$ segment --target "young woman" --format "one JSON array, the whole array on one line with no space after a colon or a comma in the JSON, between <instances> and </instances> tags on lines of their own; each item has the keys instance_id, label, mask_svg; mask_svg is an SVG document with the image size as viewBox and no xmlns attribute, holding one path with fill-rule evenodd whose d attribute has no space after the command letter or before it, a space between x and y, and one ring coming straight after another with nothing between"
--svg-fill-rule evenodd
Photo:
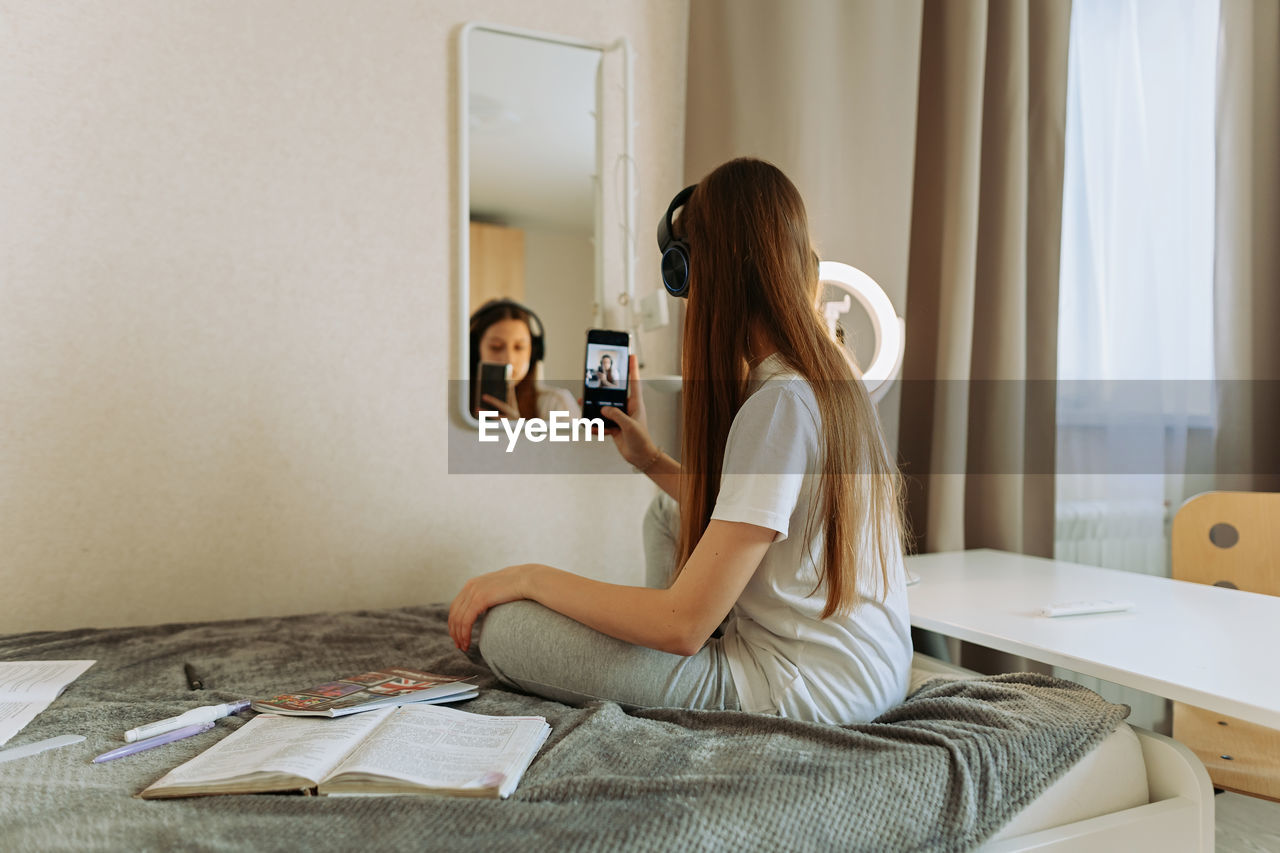
<instances>
[{"instance_id":1,"label":"young woman","mask_svg":"<svg viewBox=\"0 0 1280 853\"><path fill-rule=\"evenodd\" d=\"M817 263L800 194L777 168L754 159L727 162L674 200L663 221L687 259L688 307L684 329L682 463L657 449L648 432L633 359L628 411L602 411L620 426L614 442L625 459L643 471L670 497L652 507L646 522L646 549L651 575L664 561L678 571L646 588L607 584L539 564L514 566L469 580L450 606L449 628L456 645L467 651L476 619L487 612L478 640L481 656L502 681L542 696L577 703L604 697L630 707L672 706L771 713L812 721L847 723L871 720L904 698L912 651L905 589L899 480L869 396L817 310Z\"/></svg>"},{"instance_id":2,"label":"young woman","mask_svg":"<svg viewBox=\"0 0 1280 853\"><path fill-rule=\"evenodd\" d=\"M614 388L618 387L618 383L617 376L613 362L613 355L606 353L601 356L599 365L593 373L594 378L600 387L610 388Z\"/></svg>"},{"instance_id":3,"label":"young woman","mask_svg":"<svg viewBox=\"0 0 1280 853\"><path fill-rule=\"evenodd\" d=\"M541 385L536 379L537 365L545 355L545 339L540 321L528 307L507 298L487 301L472 314L470 321L470 375L475 382L480 361L512 365L511 392L507 400L485 395L479 409L498 411L502 416L515 419L520 417L549 419L551 411L567 411L572 418L580 416L580 410L571 393L564 389Z\"/></svg>"}]
</instances>

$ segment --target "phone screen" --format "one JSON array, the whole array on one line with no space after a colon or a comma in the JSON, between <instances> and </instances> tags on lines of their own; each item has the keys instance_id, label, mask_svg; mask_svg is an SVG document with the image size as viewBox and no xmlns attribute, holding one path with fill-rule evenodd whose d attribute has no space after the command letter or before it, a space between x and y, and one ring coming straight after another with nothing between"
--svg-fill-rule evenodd
<instances>
[{"instance_id":1,"label":"phone screen","mask_svg":"<svg viewBox=\"0 0 1280 853\"><path fill-rule=\"evenodd\" d=\"M607 427L617 426L599 413L602 406L614 406L626 411L629 358L629 333L604 330L591 330L588 334L586 350L583 404L583 415L587 418L603 418Z\"/></svg>"}]
</instances>

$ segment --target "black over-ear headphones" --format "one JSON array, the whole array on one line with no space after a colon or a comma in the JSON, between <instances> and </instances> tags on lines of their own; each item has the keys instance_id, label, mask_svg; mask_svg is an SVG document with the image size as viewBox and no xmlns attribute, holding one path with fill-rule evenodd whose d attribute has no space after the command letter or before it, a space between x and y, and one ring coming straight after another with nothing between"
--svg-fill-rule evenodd
<instances>
[{"instance_id":1,"label":"black over-ear headphones","mask_svg":"<svg viewBox=\"0 0 1280 853\"><path fill-rule=\"evenodd\" d=\"M688 242L674 236L672 226L672 217L676 210L683 206L694 192L696 185L686 188L678 193L671 202L664 216L660 219L657 229L657 240L661 255L661 275L668 293L676 297L687 297L689 287L690 259Z\"/></svg>"},{"instance_id":2,"label":"black over-ear headphones","mask_svg":"<svg viewBox=\"0 0 1280 853\"><path fill-rule=\"evenodd\" d=\"M473 352L480 345L476 334L488 325L487 319L502 308L514 308L524 312L530 317L531 350L530 357L530 364L542 361L545 356L545 336L542 322L535 312L527 306L512 299L503 298L487 301L470 318L470 331Z\"/></svg>"}]
</instances>

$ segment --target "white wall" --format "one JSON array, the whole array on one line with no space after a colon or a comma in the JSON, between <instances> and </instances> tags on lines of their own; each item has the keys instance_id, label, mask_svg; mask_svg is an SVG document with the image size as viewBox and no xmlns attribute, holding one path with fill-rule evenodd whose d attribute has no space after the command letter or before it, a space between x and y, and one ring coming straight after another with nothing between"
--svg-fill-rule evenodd
<instances>
[{"instance_id":1,"label":"white wall","mask_svg":"<svg viewBox=\"0 0 1280 853\"><path fill-rule=\"evenodd\" d=\"M639 220L655 217L681 180L687 0L382 0L374 5L330 0L224 0L210 5L141 0L5 4L0 27L0 296L0 632L238 617L446 601L467 576L513 562L544 561L615 581L640 578L638 517L652 491L639 476L449 475L450 402L456 186L454 66L457 30L466 20L482 20L602 41L626 35L635 49ZM568 519L589 516L605 492L627 511L588 530ZM656 281L656 259L641 244L637 282Z\"/></svg>"},{"instance_id":2,"label":"white wall","mask_svg":"<svg viewBox=\"0 0 1280 853\"><path fill-rule=\"evenodd\" d=\"M573 383L575 394L580 395L584 369L585 331L592 325L593 297L592 281L595 274L595 256L591 233L528 227L525 231L525 301L536 310L545 327L547 338L544 378L557 384Z\"/></svg>"}]
</instances>

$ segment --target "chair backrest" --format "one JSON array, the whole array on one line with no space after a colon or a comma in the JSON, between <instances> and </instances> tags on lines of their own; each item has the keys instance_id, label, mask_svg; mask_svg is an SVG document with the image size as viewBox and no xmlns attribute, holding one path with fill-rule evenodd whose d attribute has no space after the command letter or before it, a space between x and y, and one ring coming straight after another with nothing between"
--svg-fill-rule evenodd
<instances>
[{"instance_id":1,"label":"chair backrest","mask_svg":"<svg viewBox=\"0 0 1280 853\"><path fill-rule=\"evenodd\" d=\"M1173 520L1171 574L1174 579L1236 588L1247 592L1280 595L1280 493L1206 492L1185 502ZM1224 789L1280 801L1280 731L1182 703L1173 702L1173 737L1188 746L1203 762L1215 786Z\"/></svg>"},{"instance_id":2,"label":"chair backrest","mask_svg":"<svg viewBox=\"0 0 1280 853\"><path fill-rule=\"evenodd\" d=\"M1214 491L1197 495L1182 505L1173 519L1171 575L1174 579L1236 588L1257 593L1280 595L1280 493Z\"/></svg>"}]
</instances>

